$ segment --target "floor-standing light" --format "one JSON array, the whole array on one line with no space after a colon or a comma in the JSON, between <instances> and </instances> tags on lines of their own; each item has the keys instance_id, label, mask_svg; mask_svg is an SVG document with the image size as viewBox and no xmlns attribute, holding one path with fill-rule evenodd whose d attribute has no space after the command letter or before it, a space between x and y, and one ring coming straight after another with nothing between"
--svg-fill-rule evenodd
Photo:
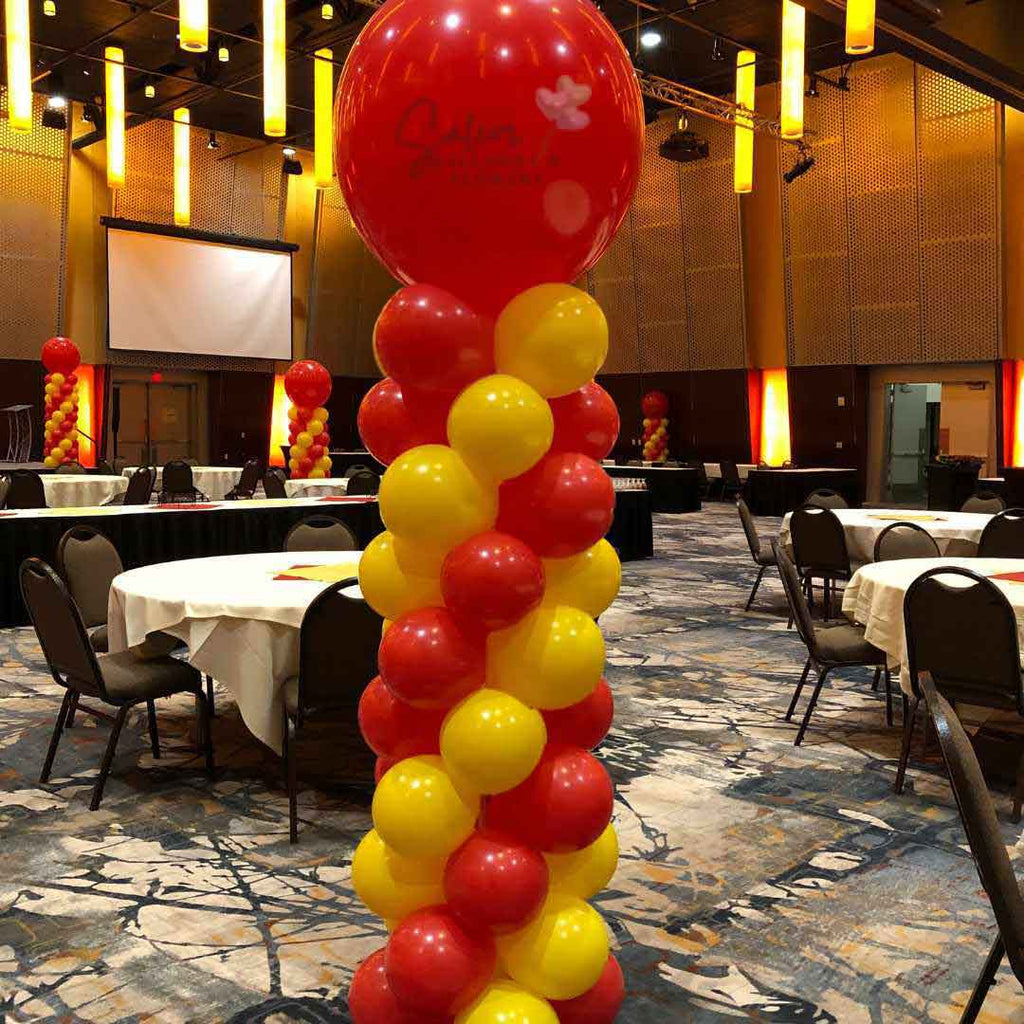
<instances>
[{"instance_id":1,"label":"floor-standing light","mask_svg":"<svg viewBox=\"0 0 1024 1024\"><path fill-rule=\"evenodd\" d=\"M286 94L287 90L286 55L286 21L285 0L263 0L263 46L264 134L271 137L283 137L286 133Z\"/></svg>"},{"instance_id":2,"label":"floor-standing light","mask_svg":"<svg viewBox=\"0 0 1024 1024\"><path fill-rule=\"evenodd\" d=\"M874 48L876 13L876 0L847 0L845 49L847 54L859 55L871 52Z\"/></svg>"},{"instance_id":3,"label":"floor-standing light","mask_svg":"<svg viewBox=\"0 0 1024 1024\"><path fill-rule=\"evenodd\" d=\"M190 113L188 108L179 108L174 111L174 220L176 225L188 228L191 219L190 202Z\"/></svg>"},{"instance_id":4,"label":"floor-standing light","mask_svg":"<svg viewBox=\"0 0 1024 1024\"><path fill-rule=\"evenodd\" d=\"M105 48L105 96L107 159L107 180L109 188L117 188L124 185L126 174L124 52L120 47L109 46Z\"/></svg>"},{"instance_id":5,"label":"floor-standing light","mask_svg":"<svg viewBox=\"0 0 1024 1024\"><path fill-rule=\"evenodd\" d=\"M314 63L315 109L315 179L317 188L328 188L333 182L333 100L334 96L333 51L327 47L316 51Z\"/></svg>"},{"instance_id":6,"label":"floor-standing light","mask_svg":"<svg viewBox=\"0 0 1024 1024\"><path fill-rule=\"evenodd\" d=\"M179 0L179 39L181 48L190 52L207 52L209 43L209 29L208 0Z\"/></svg>"},{"instance_id":7,"label":"floor-standing light","mask_svg":"<svg viewBox=\"0 0 1024 1024\"><path fill-rule=\"evenodd\" d=\"M734 188L736 193L750 193L753 187L753 154L754 136L752 119L743 112L748 111L753 112L755 104L755 86L756 56L754 52L749 50L740 50L737 55L736 84L736 99L737 109L734 150Z\"/></svg>"},{"instance_id":8,"label":"floor-standing light","mask_svg":"<svg viewBox=\"0 0 1024 1024\"><path fill-rule=\"evenodd\" d=\"M5 13L8 104L8 115L10 127L16 132L30 132L32 128L32 112L33 106L31 80L30 25L29 0L5 0Z\"/></svg>"},{"instance_id":9,"label":"floor-standing light","mask_svg":"<svg viewBox=\"0 0 1024 1024\"><path fill-rule=\"evenodd\" d=\"M800 139L804 133L804 76L805 54L805 29L806 13L803 7L791 0L783 0L781 104L781 136L786 139Z\"/></svg>"}]
</instances>

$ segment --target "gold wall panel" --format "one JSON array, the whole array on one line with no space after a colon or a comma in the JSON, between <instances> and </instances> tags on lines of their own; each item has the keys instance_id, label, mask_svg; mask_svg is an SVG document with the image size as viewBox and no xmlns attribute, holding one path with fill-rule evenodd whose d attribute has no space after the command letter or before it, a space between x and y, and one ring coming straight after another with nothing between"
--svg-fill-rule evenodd
<instances>
[{"instance_id":1,"label":"gold wall panel","mask_svg":"<svg viewBox=\"0 0 1024 1024\"><path fill-rule=\"evenodd\" d=\"M609 327L609 351L602 373L635 373L640 371L634 243L633 216L632 211L627 217L611 245L602 258L588 275L591 293L604 311Z\"/></svg>"}]
</instances>

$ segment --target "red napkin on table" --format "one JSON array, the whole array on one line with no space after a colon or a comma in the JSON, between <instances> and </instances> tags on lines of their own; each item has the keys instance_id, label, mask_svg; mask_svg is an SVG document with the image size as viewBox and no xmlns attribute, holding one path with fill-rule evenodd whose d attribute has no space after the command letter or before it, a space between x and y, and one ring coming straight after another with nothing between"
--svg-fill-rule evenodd
<instances>
[{"instance_id":1,"label":"red napkin on table","mask_svg":"<svg viewBox=\"0 0 1024 1024\"><path fill-rule=\"evenodd\" d=\"M1024 583L1024 571L1019 571L996 574L991 576L988 578L995 580L1003 580L1013 582Z\"/></svg>"},{"instance_id":2,"label":"red napkin on table","mask_svg":"<svg viewBox=\"0 0 1024 1024\"><path fill-rule=\"evenodd\" d=\"M175 510L200 510L213 509L219 506L212 503L161 503L156 506L157 508Z\"/></svg>"},{"instance_id":3,"label":"red napkin on table","mask_svg":"<svg viewBox=\"0 0 1024 1024\"><path fill-rule=\"evenodd\" d=\"M360 503L373 502L378 499L374 496L346 496L328 495L320 498L317 500L324 502L349 503Z\"/></svg>"}]
</instances>

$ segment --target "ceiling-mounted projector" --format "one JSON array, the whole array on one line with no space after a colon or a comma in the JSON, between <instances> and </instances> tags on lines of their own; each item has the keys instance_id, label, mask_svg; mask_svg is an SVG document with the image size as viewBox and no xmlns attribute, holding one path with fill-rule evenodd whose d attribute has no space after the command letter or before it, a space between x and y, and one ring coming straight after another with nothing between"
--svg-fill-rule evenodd
<instances>
[{"instance_id":1,"label":"ceiling-mounted projector","mask_svg":"<svg viewBox=\"0 0 1024 1024\"><path fill-rule=\"evenodd\" d=\"M681 122L680 129L674 132L661 144L659 150L661 157L677 162L684 163L707 159L709 155L710 149L708 140L694 132L686 129L685 122Z\"/></svg>"}]
</instances>

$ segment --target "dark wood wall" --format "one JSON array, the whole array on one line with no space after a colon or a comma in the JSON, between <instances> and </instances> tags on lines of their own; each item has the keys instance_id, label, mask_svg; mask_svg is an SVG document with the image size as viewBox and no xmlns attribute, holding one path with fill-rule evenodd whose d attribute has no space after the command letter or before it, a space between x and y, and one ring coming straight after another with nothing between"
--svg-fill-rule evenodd
<instances>
[{"instance_id":1,"label":"dark wood wall","mask_svg":"<svg viewBox=\"0 0 1024 1024\"><path fill-rule=\"evenodd\" d=\"M43 390L45 371L41 362L37 360L1 359L0 364L0 409L11 405L28 404L33 407L30 414L32 419L32 443L31 458L36 461L42 457ZM0 413L0 461L6 457L9 442L8 417L6 413Z\"/></svg>"},{"instance_id":2,"label":"dark wood wall","mask_svg":"<svg viewBox=\"0 0 1024 1024\"><path fill-rule=\"evenodd\" d=\"M274 381L273 374L261 372L231 371L212 371L209 375L209 420L210 460L213 465L241 465L250 458L256 458L265 466L268 457Z\"/></svg>"}]
</instances>

